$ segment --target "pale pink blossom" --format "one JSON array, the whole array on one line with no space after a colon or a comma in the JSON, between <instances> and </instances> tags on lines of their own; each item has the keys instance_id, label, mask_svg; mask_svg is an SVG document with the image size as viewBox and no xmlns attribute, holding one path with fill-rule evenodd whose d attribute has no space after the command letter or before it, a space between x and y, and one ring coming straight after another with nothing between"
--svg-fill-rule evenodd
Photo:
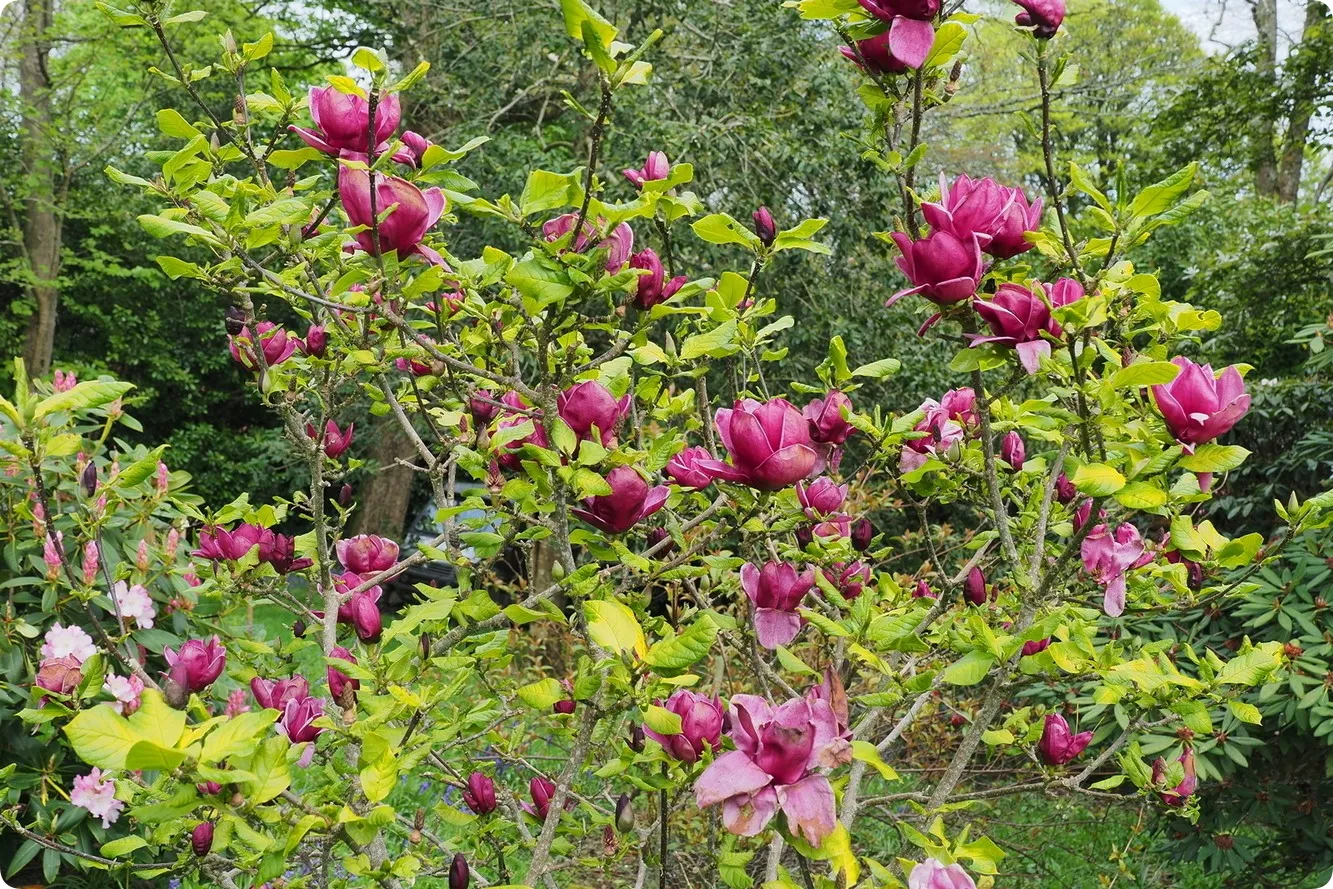
<instances>
[{"instance_id":1,"label":"pale pink blossom","mask_svg":"<svg viewBox=\"0 0 1333 889\"><path fill-rule=\"evenodd\" d=\"M85 544L82 565L83 579L85 584L92 585L96 578L100 561L100 553L96 540L90 540Z\"/></svg>"},{"instance_id":2,"label":"pale pink blossom","mask_svg":"<svg viewBox=\"0 0 1333 889\"><path fill-rule=\"evenodd\" d=\"M63 626L57 622L48 629L40 653L43 659L57 658L69 656L78 660L80 664L96 653L97 649L88 633L78 626Z\"/></svg>"},{"instance_id":3,"label":"pale pink blossom","mask_svg":"<svg viewBox=\"0 0 1333 889\"><path fill-rule=\"evenodd\" d=\"M103 687L106 692L112 695L115 701L112 705L116 712L128 717L137 710L140 704L141 695L144 690L144 684L140 678L135 676L124 677L112 674L106 677Z\"/></svg>"},{"instance_id":4,"label":"pale pink blossom","mask_svg":"<svg viewBox=\"0 0 1333 889\"><path fill-rule=\"evenodd\" d=\"M156 614L155 607L147 589L141 584L128 585L125 581L117 581L112 588L120 615L127 620L134 619L140 628L148 629L153 627Z\"/></svg>"},{"instance_id":5,"label":"pale pink blossom","mask_svg":"<svg viewBox=\"0 0 1333 889\"><path fill-rule=\"evenodd\" d=\"M70 800L73 804L84 808L96 818L100 818L104 829L116 822L125 806L124 802L115 798L116 787L113 779L102 773L100 769L94 767L89 774L75 778L70 796Z\"/></svg>"}]
</instances>

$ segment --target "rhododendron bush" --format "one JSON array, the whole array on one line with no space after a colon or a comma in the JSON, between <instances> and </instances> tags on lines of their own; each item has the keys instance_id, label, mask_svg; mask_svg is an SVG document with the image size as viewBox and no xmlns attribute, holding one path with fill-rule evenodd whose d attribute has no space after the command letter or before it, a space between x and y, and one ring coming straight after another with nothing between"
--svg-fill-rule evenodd
<instances>
[{"instance_id":1,"label":"rhododendron bush","mask_svg":"<svg viewBox=\"0 0 1333 889\"><path fill-rule=\"evenodd\" d=\"M1245 573L1276 557L1289 535L1329 521L1323 499L1281 506L1287 528L1235 538L1195 517L1217 479L1248 456L1224 438L1249 408L1243 367L1209 368L1179 354L1223 321L1214 311L1163 299L1157 278L1133 264L1133 248L1203 203L1190 168L1147 188L1106 193L1052 151L1049 89L1066 74L1059 1L1022 3L1046 165L1030 183L920 176L922 120L957 91L973 14L930 0L798 0L790 17L828 20L864 77L865 157L898 181L903 201L877 221L904 277L865 297L919 330L958 382L922 404L874 403L860 388L899 369L892 355L853 355L834 337L816 380L781 380L784 288L769 266L785 250L823 262L822 219L794 219L797 198L742 220L709 211L691 184L727 189L661 149L630 158L614 114L651 76L659 32L635 47L584 0L562 0L568 34L588 58L590 92L566 100L587 122L587 162L578 169L517 171L521 194L485 196L454 166L485 141L448 148L413 132L401 97L429 71L394 72L378 51L357 49L347 73L302 90L262 64L273 38L242 44L227 33L213 65L177 56L175 37L205 16L151 1L106 13L161 40L166 78L196 101L193 117L162 110L154 179L108 170L117 187L141 189L161 205L140 223L163 241L162 270L227 294L230 353L281 423L310 483L279 503L200 504L164 454L121 442L129 386L109 380L18 381L3 410L6 587L3 692L45 764L3 769L12 789L0 821L25 839L20 861L222 886L586 885L605 869L624 884L675 886L687 855L705 885L978 887L992 885L1004 852L972 823L976 805L1016 792L1073 795L1108 805L1143 797L1191 815L1199 779L1189 728L1218 704L1242 722L1260 718L1237 694L1270 681L1285 659L1279 642L1214 651L1118 637L1116 618L1226 598L1246 588ZM343 479L364 460L364 407L411 441L411 466L433 498L439 532L418 545L346 531L357 494ZM938 775L908 783L894 771L895 755L940 701L968 702ZM409 604L389 608L389 582L427 561L453 566L455 586L418 585ZM450 245L478 217L510 227L516 247L459 255ZM924 551L877 532L867 513L886 502L920 526ZM1055 710L1030 693L1053 681L1093 684L1095 706ZM194 86L205 76L236 82L234 106L212 108ZM687 238L710 243L726 264L691 269L678 258ZM548 630L566 646L559 659L529 657L524 638ZM868 819L896 824L912 855L874 844ZM938 548L940 522L967 517L960 547ZM254 615L279 608L289 629L274 637ZM984 764L997 756L1020 766L997 781ZM516 579L492 570L502 558L524 566Z\"/></svg>"}]
</instances>

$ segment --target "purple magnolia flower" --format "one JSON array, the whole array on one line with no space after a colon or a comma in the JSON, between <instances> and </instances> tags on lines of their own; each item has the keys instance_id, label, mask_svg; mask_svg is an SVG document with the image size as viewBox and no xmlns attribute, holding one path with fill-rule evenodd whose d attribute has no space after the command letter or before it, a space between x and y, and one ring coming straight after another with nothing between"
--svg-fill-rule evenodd
<instances>
[{"instance_id":1,"label":"purple magnolia flower","mask_svg":"<svg viewBox=\"0 0 1333 889\"><path fill-rule=\"evenodd\" d=\"M1025 642L1021 650L1021 656L1026 657L1035 655L1047 649L1051 643L1050 637L1037 640L1032 640Z\"/></svg>"},{"instance_id":2,"label":"purple magnolia flower","mask_svg":"<svg viewBox=\"0 0 1333 889\"><path fill-rule=\"evenodd\" d=\"M449 889L468 889L470 878L470 870L465 857L463 853L459 852L454 855L450 867L448 881Z\"/></svg>"},{"instance_id":3,"label":"purple magnolia flower","mask_svg":"<svg viewBox=\"0 0 1333 889\"><path fill-rule=\"evenodd\" d=\"M1027 251L1034 246L1023 237L1027 231L1035 231L1040 227L1042 204L1040 197L1030 204L1022 189L1003 186L988 177L975 180L962 173L950 187L940 173L940 201L923 203L921 207L923 216L935 231L947 231L965 243L974 235L983 251L998 259L1005 259Z\"/></svg>"},{"instance_id":4,"label":"purple magnolia flower","mask_svg":"<svg viewBox=\"0 0 1333 889\"><path fill-rule=\"evenodd\" d=\"M250 688L256 700L262 708L284 710L288 702L309 697L309 684L303 676L296 675L289 678L280 680L268 680L256 676L250 680Z\"/></svg>"},{"instance_id":5,"label":"purple magnolia flower","mask_svg":"<svg viewBox=\"0 0 1333 889\"><path fill-rule=\"evenodd\" d=\"M1055 35L1063 21L1066 11L1066 6L1063 0L1014 0L1024 10L1015 16L1016 24L1026 27L1033 27L1033 34L1040 39L1049 39Z\"/></svg>"},{"instance_id":6,"label":"purple magnolia flower","mask_svg":"<svg viewBox=\"0 0 1333 889\"><path fill-rule=\"evenodd\" d=\"M644 725L644 734L659 743L670 756L682 762L693 763L699 759L706 746L713 750L719 749L724 714L720 700L716 697L710 698L682 688L672 694L664 708L680 717L682 729L679 734L663 735Z\"/></svg>"},{"instance_id":7,"label":"purple magnolia flower","mask_svg":"<svg viewBox=\"0 0 1333 889\"><path fill-rule=\"evenodd\" d=\"M533 424L533 432L522 438L508 443L505 447L505 452L499 456L498 461L505 469L516 470L521 466L521 458L517 452L523 445L528 444L541 448L548 448L548 441L544 427L539 416L532 416L531 406L518 393L510 391L504 394L499 401L515 410L511 411L499 410L495 424L495 431L529 423ZM522 410L528 413L517 413Z\"/></svg>"},{"instance_id":8,"label":"purple magnolia flower","mask_svg":"<svg viewBox=\"0 0 1333 889\"><path fill-rule=\"evenodd\" d=\"M599 433L596 438L603 446L610 447L615 439L616 428L628 413L631 405L631 396L627 394L618 399L603 385L596 381L585 381L574 384L559 394L557 402L557 410L560 417L575 433L579 440L592 440L594 428Z\"/></svg>"},{"instance_id":9,"label":"purple magnolia flower","mask_svg":"<svg viewBox=\"0 0 1333 889\"><path fill-rule=\"evenodd\" d=\"M401 260L415 254L436 265L444 265L444 260L436 251L422 243L427 231L438 221L445 211L447 204L444 194L439 188L420 189L412 183L399 177L375 174L375 213L382 214L392 206L393 211L378 224L378 250L372 230L371 183L369 172L341 165L338 174L339 195L350 225L367 227L353 236L356 246L372 255L394 250Z\"/></svg>"},{"instance_id":10,"label":"purple magnolia flower","mask_svg":"<svg viewBox=\"0 0 1333 889\"><path fill-rule=\"evenodd\" d=\"M926 399L920 407L924 414L924 418L915 425L914 431L928 433L924 436L905 442L900 457L900 468L905 472L910 472L925 463L927 454L939 454L948 450L963 440L967 427L976 425L978 421L975 411L975 393L969 386L948 391L940 400Z\"/></svg>"},{"instance_id":11,"label":"purple magnolia flower","mask_svg":"<svg viewBox=\"0 0 1333 889\"><path fill-rule=\"evenodd\" d=\"M1025 461L1026 451L1024 442L1020 434L1015 430L1011 430L1002 438L1000 456L1013 469L1021 469Z\"/></svg>"},{"instance_id":12,"label":"purple magnolia flower","mask_svg":"<svg viewBox=\"0 0 1333 889\"><path fill-rule=\"evenodd\" d=\"M964 583L964 598L971 606L982 606L988 601L988 593L986 579L980 567L974 566L970 571Z\"/></svg>"},{"instance_id":13,"label":"purple magnolia flower","mask_svg":"<svg viewBox=\"0 0 1333 889\"><path fill-rule=\"evenodd\" d=\"M939 306L947 306L969 299L976 291L978 284L985 272L979 240L974 236L962 239L947 231L938 231L915 241L899 231L891 234L902 254L895 262L913 286L897 292L885 303L890 306L906 295L919 294Z\"/></svg>"},{"instance_id":14,"label":"purple magnolia flower","mask_svg":"<svg viewBox=\"0 0 1333 889\"><path fill-rule=\"evenodd\" d=\"M330 419L325 424L323 450L330 459L338 459L349 449L354 439L354 423L350 423L346 430L340 429L336 422ZM307 424L305 430L309 438L318 440L318 433L312 424Z\"/></svg>"},{"instance_id":15,"label":"purple magnolia flower","mask_svg":"<svg viewBox=\"0 0 1333 889\"><path fill-rule=\"evenodd\" d=\"M670 165L667 157L663 151L650 151L642 168L638 169L625 169L622 174L637 187L642 188L645 182L665 180L668 176L670 171Z\"/></svg>"},{"instance_id":16,"label":"purple magnolia flower","mask_svg":"<svg viewBox=\"0 0 1333 889\"><path fill-rule=\"evenodd\" d=\"M344 151L363 154L368 153L367 137L369 129L369 102L359 96L342 93L332 86L311 88L309 96L310 113L315 125L314 131L292 125L288 129L297 134L306 143L324 153L337 157ZM398 127L401 114L398 96L391 93L382 96L377 102L375 124L376 150L386 147L386 141Z\"/></svg>"},{"instance_id":17,"label":"purple magnolia flower","mask_svg":"<svg viewBox=\"0 0 1333 889\"><path fill-rule=\"evenodd\" d=\"M1066 277L1061 277L1053 284L1043 284L1052 308L1058 308L1072 304L1084 298L1086 293L1083 287L1077 280ZM1064 333L1061 326L1052 318L1047 330L1054 336L1059 337Z\"/></svg>"},{"instance_id":18,"label":"purple magnolia flower","mask_svg":"<svg viewBox=\"0 0 1333 889\"><path fill-rule=\"evenodd\" d=\"M792 564L769 561L761 569L748 562L740 568L743 589L754 606L754 626L759 643L770 650L788 644L798 634L803 620L796 612L799 605L814 583L814 573L809 569L799 572Z\"/></svg>"},{"instance_id":19,"label":"purple magnolia flower","mask_svg":"<svg viewBox=\"0 0 1333 889\"><path fill-rule=\"evenodd\" d=\"M771 246L775 240L777 235L776 223L771 211L765 206L760 206L752 215L755 233L765 247Z\"/></svg>"},{"instance_id":20,"label":"purple magnolia flower","mask_svg":"<svg viewBox=\"0 0 1333 889\"><path fill-rule=\"evenodd\" d=\"M828 477L819 477L808 485L803 481L797 481L796 486L797 498L807 517L814 519L824 516L830 516L839 512L845 501L849 488L849 484L839 485Z\"/></svg>"},{"instance_id":21,"label":"purple magnolia flower","mask_svg":"<svg viewBox=\"0 0 1333 889\"><path fill-rule=\"evenodd\" d=\"M976 889L976 884L961 866L957 864L946 865L934 858L927 858L912 869L908 882L908 889Z\"/></svg>"},{"instance_id":22,"label":"purple magnolia flower","mask_svg":"<svg viewBox=\"0 0 1333 889\"><path fill-rule=\"evenodd\" d=\"M1235 366L1229 366L1219 376L1215 376L1210 364L1199 365L1181 355L1171 360L1181 371L1171 383L1152 386L1153 396L1172 436L1184 445L1191 446L1209 442L1229 431L1249 410L1252 398L1246 393L1244 382Z\"/></svg>"},{"instance_id":23,"label":"purple magnolia flower","mask_svg":"<svg viewBox=\"0 0 1333 889\"><path fill-rule=\"evenodd\" d=\"M711 460L709 466L715 477L737 481L762 490L779 490L807 477L816 469L820 458L810 434L808 420L784 398L775 398L765 403L749 399L736 401L731 409L723 408L716 411L715 424L732 461L731 465Z\"/></svg>"},{"instance_id":24,"label":"purple magnolia flower","mask_svg":"<svg viewBox=\"0 0 1333 889\"><path fill-rule=\"evenodd\" d=\"M892 20L888 29L878 35L856 42L856 50L846 46L839 47L841 53L850 60L878 73L897 74L920 67L929 55L933 45L935 31L931 23L899 16Z\"/></svg>"},{"instance_id":25,"label":"purple magnolia flower","mask_svg":"<svg viewBox=\"0 0 1333 889\"><path fill-rule=\"evenodd\" d=\"M849 415L852 410L851 402L847 395L836 389L831 391L823 398L813 399L805 408L802 413L809 423L811 439L817 443L836 445L842 445L856 429L843 417L844 411Z\"/></svg>"},{"instance_id":26,"label":"purple magnolia flower","mask_svg":"<svg viewBox=\"0 0 1333 889\"><path fill-rule=\"evenodd\" d=\"M594 249L606 249L609 254L604 269L613 274L624 268L632 254L634 239L633 231L627 223L622 222L608 235L594 245ZM577 219L576 214L568 213L543 223L542 232L546 242L555 242L570 234ZM591 220L584 219L582 228L569 247L577 253L585 253L598 235L602 221L595 225Z\"/></svg>"},{"instance_id":27,"label":"purple magnolia flower","mask_svg":"<svg viewBox=\"0 0 1333 889\"><path fill-rule=\"evenodd\" d=\"M301 352L309 357L322 358L327 351L328 337L324 325L309 325L305 339L299 340L297 345Z\"/></svg>"},{"instance_id":28,"label":"purple magnolia flower","mask_svg":"<svg viewBox=\"0 0 1333 889\"><path fill-rule=\"evenodd\" d=\"M1066 765L1078 757L1088 745L1094 734L1090 731L1072 734L1065 718L1056 712L1046 715L1041 737L1037 745L1037 752L1043 763L1052 766Z\"/></svg>"},{"instance_id":29,"label":"purple magnolia flower","mask_svg":"<svg viewBox=\"0 0 1333 889\"><path fill-rule=\"evenodd\" d=\"M306 568L314 563L311 558L295 558L295 538L265 529L259 540L258 558L262 562L268 563L281 575Z\"/></svg>"},{"instance_id":30,"label":"purple magnolia flower","mask_svg":"<svg viewBox=\"0 0 1333 889\"><path fill-rule=\"evenodd\" d=\"M187 641L174 651L170 648L164 648L163 654L170 668L169 677L180 686L192 692L202 692L220 676L225 668L226 650L215 634L208 640L192 639Z\"/></svg>"},{"instance_id":31,"label":"purple magnolia flower","mask_svg":"<svg viewBox=\"0 0 1333 889\"><path fill-rule=\"evenodd\" d=\"M369 643L379 642L383 627L382 616L377 603L380 596L380 587L375 587L370 590L354 594L349 601L339 608L340 616L346 608L350 622L357 636L362 642Z\"/></svg>"},{"instance_id":32,"label":"purple magnolia flower","mask_svg":"<svg viewBox=\"0 0 1333 889\"><path fill-rule=\"evenodd\" d=\"M425 153L433 144L423 136L411 130L404 132L401 138L404 147L394 153L392 160L415 169L420 167Z\"/></svg>"},{"instance_id":33,"label":"purple magnolia flower","mask_svg":"<svg viewBox=\"0 0 1333 889\"><path fill-rule=\"evenodd\" d=\"M1196 791L1198 783L1193 750L1188 747L1178 759L1184 769L1184 777L1176 786L1159 793L1159 797L1170 807L1183 807L1190 796ZM1161 784L1165 779L1168 766L1164 759L1159 757L1153 762L1152 777L1155 784Z\"/></svg>"},{"instance_id":34,"label":"purple magnolia flower","mask_svg":"<svg viewBox=\"0 0 1333 889\"><path fill-rule=\"evenodd\" d=\"M696 802L701 808L722 803L723 821L730 833L752 837L762 832L781 808L789 828L817 848L836 825L835 800L829 780L821 771L850 761L851 751L828 701L797 697L773 709L762 697L736 694L730 701L730 734L738 749L720 755L695 783Z\"/></svg>"},{"instance_id":35,"label":"purple magnolia flower","mask_svg":"<svg viewBox=\"0 0 1333 889\"><path fill-rule=\"evenodd\" d=\"M264 364L269 367L276 366L291 357L302 343L300 338L283 328L268 321L259 321L255 328L259 347L263 355ZM229 336L229 349L233 359L248 369L253 370L258 367L254 350L256 343L256 335L251 333L249 327L242 327L240 333L234 336Z\"/></svg>"},{"instance_id":36,"label":"purple magnolia flower","mask_svg":"<svg viewBox=\"0 0 1333 889\"><path fill-rule=\"evenodd\" d=\"M650 248L635 254L630 258L629 265L631 269L643 270L648 273L638 277L636 284L634 304L641 310L647 310L670 299L686 282L686 276L676 276L667 281L662 263L656 252Z\"/></svg>"},{"instance_id":37,"label":"purple magnolia flower","mask_svg":"<svg viewBox=\"0 0 1333 889\"><path fill-rule=\"evenodd\" d=\"M930 587L926 581L923 579L918 581L912 592L912 598L923 598L938 599L937 595Z\"/></svg>"},{"instance_id":38,"label":"purple magnolia flower","mask_svg":"<svg viewBox=\"0 0 1333 889\"><path fill-rule=\"evenodd\" d=\"M360 689L359 680L350 677L331 665L326 668L326 676L331 695L335 701L341 701L345 690L349 689L354 692ZM351 664L358 664L358 659L345 647L338 646L333 648L329 653L330 657L341 659Z\"/></svg>"},{"instance_id":39,"label":"purple magnolia flower","mask_svg":"<svg viewBox=\"0 0 1333 889\"><path fill-rule=\"evenodd\" d=\"M637 470L630 466L617 466L605 477L612 490L612 494L592 496L585 501L587 509L571 508L571 513L606 533L618 534L628 530L640 521L661 509L670 493L670 488L665 485L650 487Z\"/></svg>"},{"instance_id":40,"label":"purple magnolia flower","mask_svg":"<svg viewBox=\"0 0 1333 889\"><path fill-rule=\"evenodd\" d=\"M1036 373L1041 359L1051 357L1051 344L1041 334L1058 332L1059 328L1052 329L1053 322L1046 302L1027 288L1017 284L1007 283L1001 285L989 301L978 299L974 302L975 309L991 329L992 336L970 336L972 346L991 343L1013 347L1017 353L1021 364L1028 374Z\"/></svg>"},{"instance_id":41,"label":"purple magnolia flower","mask_svg":"<svg viewBox=\"0 0 1333 889\"><path fill-rule=\"evenodd\" d=\"M529 787L532 803L522 803L521 806L524 811L541 821L545 821L550 809L551 802L556 792L556 785L549 779L543 776L536 776L529 783ZM567 798L565 802L565 809L571 808L574 800Z\"/></svg>"},{"instance_id":42,"label":"purple magnolia flower","mask_svg":"<svg viewBox=\"0 0 1333 889\"><path fill-rule=\"evenodd\" d=\"M871 571L870 566L858 560L849 564L840 562L834 563L830 570L824 570L824 575L845 599L852 600L860 596L863 591L865 584L871 581Z\"/></svg>"},{"instance_id":43,"label":"purple magnolia flower","mask_svg":"<svg viewBox=\"0 0 1333 889\"><path fill-rule=\"evenodd\" d=\"M940 0L857 0L864 10L882 21L891 21L898 16L921 21L931 21L938 13L941 6Z\"/></svg>"},{"instance_id":44,"label":"purple magnolia flower","mask_svg":"<svg viewBox=\"0 0 1333 889\"><path fill-rule=\"evenodd\" d=\"M335 548L338 559L348 571L358 574L375 574L389 569L396 563L399 553L399 544L386 538L374 535L360 535L338 541Z\"/></svg>"},{"instance_id":45,"label":"purple magnolia flower","mask_svg":"<svg viewBox=\"0 0 1333 889\"><path fill-rule=\"evenodd\" d=\"M484 815L488 814L496 809L496 799L494 782L491 778L480 772L475 771L468 776L463 793L463 798L466 805L477 815Z\"/></svg>"},{"instance_id":46,"label":"purple magnolia flower","mask_svg":"<svg viewBox=\"0 0 1333 889\"><path fill-rule=\"evenodd\" d=\"M679 485L686 488L701 489L711 484L714 479L714 474L709 467L717 463L704 447L695 446L686 448L672 457L666 465L666 474Z\"/></svg>"},{"instance_id":47,"label":"purple magnolia flower","mask_svg":"<svg viewBox=\"0 0 1333 889\"><path fill-rule=\"evenodd\" d=\"M1124 612L1126 593L1126 571L1146 564L1152 560L1152 554L1147 552L1138 529L1130 523L1120 524L1112 534L1106 525L1096 526L1081 543L1082 566L1104 590L1104 610L1108 616L1117 617ZM1089 518L1081 518L1078 527L1082 527Z\"/></svg>"},{"instance_id":48,"label":"purple magnolia flower","mask_svg":"<svg viewBox=\"0 0 1333 889\"><path fill-rule=\"evenodd\" d=\"M874 536L874 528L869 519L862 516L853 523L850 538L853 548L860 552L864 552L869 548Z\"/></svg>"},{"instance_id":49,"label":"purple magnolia flower","mask_svg":"<svg viewBox=\"0 0 1333 889\"><path fill-rule=\"evenodd\" d=\"M284 706L277 724L293 743L303 743L315 740L324 729L313 725L314 721L323 715L323 701L312 697L305 697L298 699L289 699Z\"/></svg>"},{"instance_id":50,"label":"purple magnolia flower","mask_svg":"<svg viewBox=\"0 0 1333 889\"><path fill-rule=\"evenodd\" d=\"M1065 473L1061 472L1057 478L1054 490L1056 498L1063 504L1068 504L1073 501L1077 494L1077 490Z\"/></svg>"}]
</instances>

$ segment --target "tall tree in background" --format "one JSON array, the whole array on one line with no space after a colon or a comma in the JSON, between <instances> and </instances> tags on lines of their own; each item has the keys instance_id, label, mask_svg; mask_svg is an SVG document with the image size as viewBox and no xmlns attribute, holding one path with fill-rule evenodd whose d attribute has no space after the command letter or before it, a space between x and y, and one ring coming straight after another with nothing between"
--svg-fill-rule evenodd
<instances>
[{"instance_id":1,"label":"tall tree in background","mask_svg":"<svg viewBox=\"0 0 1333 889\"><path fill-rule=\"evenodd\" d=\"M32 374L45 375L50 367L59 294L58 283L62 234L62 219L57 200L55 142L52 138L52 84L49 67L50 55L50 31L53 24L53 0L25 0L20 38L19 99L21 105L20 150L25 189L23 221L13 217L13 204L6 200L14 227L23 230L20 245L26 262L27 288L37 306L28 323L23 355Z\"/></svg>"}]
</instances>

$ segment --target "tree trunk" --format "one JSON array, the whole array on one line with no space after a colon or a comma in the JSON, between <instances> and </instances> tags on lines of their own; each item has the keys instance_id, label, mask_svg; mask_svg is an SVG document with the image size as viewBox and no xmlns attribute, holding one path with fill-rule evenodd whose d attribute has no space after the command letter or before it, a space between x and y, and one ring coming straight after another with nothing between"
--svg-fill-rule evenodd
<instances>
[{"instance_id":1,"label":"tree trunk","mask_svg":"<svg viewBox=\"0 0 1333 889\"><path fill-rule=\"evenodd\" d=\"M50 370L59 295L57 280L60 268L62 224L56 197L56 163L51 144L51 86L48 69L49 46L47 33L52 24L54 0L26 0L21 42L20 83L19 93L22 113L20 152L25 178L23 243L31 278L30 289L36 301L36 313L31 316L25 336L24 357L29 373L34 376L44 375Z\"/></svg>"},{"instance_id":2,"label":"tree trunk","mask_svg":"<svg viewBox=\"0 0 1333 889\"><path fill-rule=\"evenodd\" d=\"M1314 113L1321 80L1333 63L1327 50L1321 51L1319 33L1325 25L1324 20L1328 13L1321 0L1308 0L1301 43L1293 49L1286 66L1291 72L1290 92L1292 97L1291 112L1278 166L1277 181L1277 193L1279 200L1285 203L1294 203L1298 199L1311 119Z\"/></svg>"},{"instance_id":3,"label":"tree trunk","mask_svg":"<svg viewBox=\"0 0 1333 889\"><path fill-rule=\"evenodd\" d=\"M1258 52L1257 67L1259 73L1267 81L1271 97L1260 120L1256 122L1256 132L1253 145L1256 188L1259 194L1272 197L1278 194L1278 165L1275 145L1276 131L1277 79L1276 75L1277 59L1277 31L1278 25L1276 0L1251 0L1252 15L1256 27Z\"/></svg>"},{"instance_id":4,"label":"tree trunk","mask_svg":"<svg viewBox=\"0 0 1333 889\"><path fill-rule=\"evenodd\" d=\"M360 534L376 534L400 541L405 529L415 473L411 469L397 464L396 459L410 459L415 453L410 440L394 417L387 416L378 420L373 427L375 438L370 456L375 468L362 486L359 499L360 507L355 522L355 531Z\"/></svg>"}]
</instances>

